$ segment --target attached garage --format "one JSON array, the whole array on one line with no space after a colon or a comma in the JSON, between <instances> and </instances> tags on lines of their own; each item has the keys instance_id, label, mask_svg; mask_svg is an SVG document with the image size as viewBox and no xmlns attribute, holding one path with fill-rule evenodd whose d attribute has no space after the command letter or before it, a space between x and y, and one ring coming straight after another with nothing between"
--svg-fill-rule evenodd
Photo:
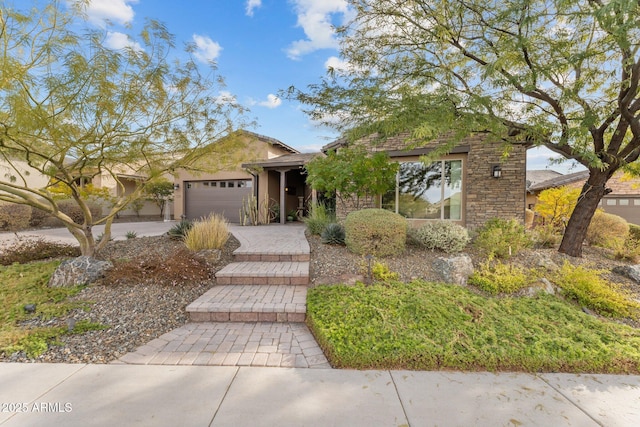
<instances>
[{"instance_id":1,"label":"attached garage","mask_svg":"<svg viewBox=\"0 0 640 427\"><path fill-rule=\"evenodd\" d=\"M242 202L253 193L252 180L248 179L229 179L225 180L184 181L185 195L185 214L188 219L194 219L208 216L211 213L217 213L223 215L229 222L236 223L240 223L240 211L242 206Z\"/></svg>"}]
</instances>

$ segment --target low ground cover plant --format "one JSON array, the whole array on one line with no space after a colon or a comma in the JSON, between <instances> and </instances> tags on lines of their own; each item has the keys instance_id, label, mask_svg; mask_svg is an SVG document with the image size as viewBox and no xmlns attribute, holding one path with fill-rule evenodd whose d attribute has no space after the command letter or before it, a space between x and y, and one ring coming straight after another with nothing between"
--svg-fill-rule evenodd
<instances>
[{"instance_id":1,"label":"low ground cover plant","mask_svg":"<svg viewBox=\"0 0 640 427\"><path fill-rule=\"evenodd\" d=\"M407 222L401 215L382 209L365 209L349 213L344 221L345 235L345 242L348 249L356 254L371 255L378 257L382 257L398 255L404 252L406 243L407 227Z\"/></svg>"},{"instance_id":2,"label":"low ground cover plant","mask_svg":"<svg viewBox=\"0 0 640 427\"><path fill-rule=\"evenodd\" d=\"M488 260L479 267L468 280L468 283L477 287L482 290L494 295L504 293L514 293L528 286L535 277L535 272L516 266L498 261Z\"/></svg>"},{"instance_id":3,"label":"low ground cover plant","mask_svg":"<svg viewBox=\"0 0 640 427\"><path fill-rule=\"evenodd\" d=\"M484 297L458 286L415 281L407 284L402 283L347 286L320 286L309 289L307 322L334 367L359 369L480 370L496 371L640 373L640 330L624 325L599 319L584 313L577 307L553 296L541 294L533 298L502 298Z\"/></svg>"},{"instance_id":4,"label":"low ground cover plant","mask_svg":"<svg viewBox=\"0 0 640 427\"><path fill-rule=\"evenodd\" d=\"M82 322L78 324L70 331L67 327L35 328L28 329L20 326L20 323L35 318L48 319L63 316L71 310L77 308L89 308L89 302L67 302L67 298L78 293L83 287L63 288L51 288L47 286L50 277L61 261L49 261L26 264L16 264L8 266L0 267L0 351L8 354L18 351L24 351L29 357L36 357L47 349L49 344L54 344L61 335L72 333L83 333L88 330L104 328L104 325ZM24 309L27 305L32 305L33 310Z\"/></svg>"},{"instance_id":5,"label":"low ground cover plant","mask_svg":"<svg viewBox=\"0 0 640 427\"><path fill-rule=\"evenodd\" d=\"M574 266L566 261L553 278L554 283L561 287L565 295L576 302L581 306L591 309L604 316L618 318L629 318L636 319L640 318L640 304L618 286L608 281L602 277L603 271L596 270L580 266Z\"/></svg>"},{"instance_id":6,"label":"low ground cover plant","mask_svg":"<svg viewBox=\"0 0 640 427\"><path fill-rule=\"evenodd\" d=\"M4 248L0 254L0 265L10 265L14 263L27 263L32 261L64 257L75 257L80 256L80 251L78 246L76 246L48 241L43 238L19 238L12 244L6 248Z\"/></svg>"}]
</instances>

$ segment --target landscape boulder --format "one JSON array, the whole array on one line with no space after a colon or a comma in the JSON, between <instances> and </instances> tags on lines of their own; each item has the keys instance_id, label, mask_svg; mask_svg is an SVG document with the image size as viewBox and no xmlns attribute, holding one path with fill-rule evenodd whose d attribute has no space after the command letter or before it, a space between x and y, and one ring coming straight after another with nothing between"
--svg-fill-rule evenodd
<instances>
[{"instance_id":1,"label":"landscape boulder","mask_svg":"<svg viewBox=\"0 0 640 427\"><path fill-rule=\"evenodd\" d=\"M640 283L640 265L625 265L621 266L614 267L612 271L617 274L619 274L632 280L637 283Z\"/></svg>"},{"instance_id":2,"label":"landscape boulder","mask_svg":"<svg viewBox=\"0 0 640 427\"><path fill-rule=\"evenodd\" d=\"M104 276L104 272L113 266L110 262L98 260L94 258L86 256L80 256L80 257L64 261L60 265L53 274L49 282L49 287L69 287L79 285L86 285L95 281Z\"/></svg>"},{"instance_id":3,"label":"landscape boulder","mask_svg":"<svg viewBox=\"0 0 640 427\"><path fill-rule=\"evenodd\" d=\"M550 295L556 295L556 288L549 280L545 278L541 278L530 286L526 288L524 293L528 296L533 297L539 293L539 292L543 292Z\"/></svg>"},{"instance_id":4,"label":"landscape boulder","mask_svg":"<svg viewBox=\"0 0 640 427\"><path fill-rule=\"evenodd\" d=\"M469 277L473 274L474 270L472 259L467 254L464 254L452 257L438 257L434 260L433 267L435 273L446 283L456 284L458 285L465 286Z\"/></svg>"}]
</instances>

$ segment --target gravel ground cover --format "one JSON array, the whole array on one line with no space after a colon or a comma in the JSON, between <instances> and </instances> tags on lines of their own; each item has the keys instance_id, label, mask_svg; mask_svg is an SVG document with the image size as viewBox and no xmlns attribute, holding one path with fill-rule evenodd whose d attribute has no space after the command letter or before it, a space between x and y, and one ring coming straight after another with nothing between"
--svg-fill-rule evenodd
<instances>
[{"instance_id":1,"label":"gravel ground cover","mask_svg":"<svg viewBox=\"0 0 640 427\"><path fill-rule=\"evenodd\" d=\"M114 285L95 283L85 288L73 298L94 303L90 311L75 310L68 317L48 321L32 320L26 326L67 326L68 319L87 320L108 325L107 329L76 335L63 336L58 343L36 359L29 359L22 353L0 356L0 361L27 362L106 363L114 360L161 335L187 323L185 307L215 284L215 278L205 280L163 284L153 280L144 280ZM311 249L310 273L312 286L323 284L350 283L365 279L368 261L364 257L349 252L345 247L322 244L318 236L308 236ZM164 236L139 238L111 242L101 253L101 258L115 260L138 260L141 264L146 258L159 257L169 260L185 248L183 244ZM432 265L433 257L447 255L409 245L407 251L401 256L379 260L388 266L391 271L398 272L402 281L417 279L437 281ZM553 249L527 250L514 257L513 262L528 267L535 267L542 256L560 265L566 260L606 270L626 263L614 260L600 249L586 247L583 258L578 260L564 256ZM233 260L232 252L240 245L233 236L224 248L219 261L210 267L212 274ZM609 275L610 279L623 285L640 297L640 288L619 275ZM477 265L484 260L481 255L469 249L469 254Z\"/></svg>"}]
</instances>

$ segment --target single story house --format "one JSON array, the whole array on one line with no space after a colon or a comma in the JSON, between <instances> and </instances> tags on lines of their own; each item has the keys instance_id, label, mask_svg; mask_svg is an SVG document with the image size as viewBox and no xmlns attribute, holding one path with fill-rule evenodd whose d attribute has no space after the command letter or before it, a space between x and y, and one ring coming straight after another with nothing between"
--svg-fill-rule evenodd
<instances>
[{"instance_id":1,"label":"single story house","mask_svg":"<svg viewBox=\"0 0 640 427\"><path fill-rule=\"evenodd\" d=\"M612 191L608 194L606 194L600 202L600 206L605 212L620 216L631 223L640 225L640 178L634 178L627 176L621 171L617 171L608 182L607 187ZM546 175L547 179L540 179L541 171L527 171L527 207L532 210L537 200L538 195L546 189L567 186L573 188L582 188L588 178L589 174L587 170L564 175L554 171Z\"/></svg>"},{"instance_id":2,"label":"single story house","mask_svg":"<svg viewBox=\"0 0 640 427\"><path fill-rule=\"evenodd\" d=\"M450 220L470 228L477 228L493 217L509 219L514 218L524 223L525 211L526 174L526 151L528 144L514 143L508 156L504 156L504 144L487 142L487 133L476 133L460 142L446 155L426 166L420 159L447 142L445 138L435 140L425 146L417 148L407 148L406 134L387 139L381 144L374 144L371 138L358 141L373 151L387 151L391 160L401 163L396 188L389 193L377 198L371 207L380 207L392 210L406 217L413 226L432 219ZM243 163L242 168L253 172L254 193L259 201L267 197L274 201L280 212L280 223L285 221L284 215L293 212L301 216L317 195L306 183L303 166L314 157L325 154L330 150L338 150L346 145L346 141L338 140L323 147L322 153L287 153L277 157ZM351 209L337 204L337 217L344 218Z\"/></svg>"}]
</instances>

